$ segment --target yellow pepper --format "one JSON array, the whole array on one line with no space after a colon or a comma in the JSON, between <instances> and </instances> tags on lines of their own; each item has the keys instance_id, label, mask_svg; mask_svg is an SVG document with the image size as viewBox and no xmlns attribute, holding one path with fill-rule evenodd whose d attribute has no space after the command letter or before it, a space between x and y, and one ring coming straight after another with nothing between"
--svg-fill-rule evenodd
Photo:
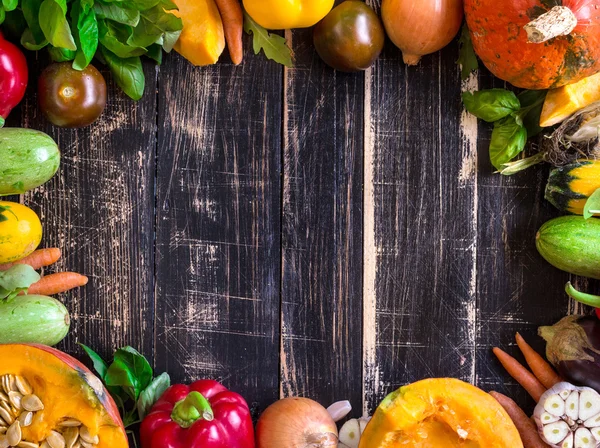
<instances>
[{"instance_id":1,"label":"yellow pepper","mask_svg":"<svg viewBox=\"0 0 600 448\"><path fill-rule=\"evenodd\" d=\"M42 237L42 228L40 220L33 210L19 203L0 201L0 236L0 264L13 262L21 259L33 252L40 244Z\"/></svg>"},{"instance_id":2,"label":"yellow pepper","mask_svg":"<svg viewBox=\"0 0 600 448\"><path fill-rule=\"evenodd\" d=\"M330 12L334 4L334 0L243 0L244 7L250 16L258 23L265 28L275 30L301 28L305 28L310 27L316 24Z\"/></svg>"}]
</instances>

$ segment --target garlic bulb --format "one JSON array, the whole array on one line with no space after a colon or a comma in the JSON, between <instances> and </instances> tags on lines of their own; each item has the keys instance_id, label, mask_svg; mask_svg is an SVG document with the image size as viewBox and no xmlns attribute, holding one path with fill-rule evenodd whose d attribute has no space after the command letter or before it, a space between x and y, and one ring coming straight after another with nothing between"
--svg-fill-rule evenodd
<instances>
[{"instance_id":1,"label":"garlic bulb","mask_svg":"<svg viewBox=\"0 0 600 448\"><path fill-rule=\"evenodd\" d=\"M540 434L546 443L556 448L600 448L600 395L595 390L585 387L578 387L562 381L544 393L535 409L534 416Z\"/></svg>"}]
</instances>

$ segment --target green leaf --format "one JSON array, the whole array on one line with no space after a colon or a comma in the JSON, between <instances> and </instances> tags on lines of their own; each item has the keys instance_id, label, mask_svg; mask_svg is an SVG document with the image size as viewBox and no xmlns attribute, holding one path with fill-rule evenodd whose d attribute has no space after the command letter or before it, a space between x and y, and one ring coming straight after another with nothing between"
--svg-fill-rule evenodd
<instances>
[{"instance_id":1,"label":"green leaf","mask_svg":"<svg viewBox=\"0 0 600 448\"><path fill-rule=\"evenodd\" d=\"M6 17L6 13L3 7L1 5L0 8L0 25L4 23Z\"/></svg>"},{"instance_id":2,"label":"green leaf","mask_svg":"<svg viewBox=\"0 0 600 448\"><path fill-rule=\"evenodd\" d=\"M148 49L148 53L145 55L147 56L155 61L158 65L162 64L163 53L163 49L161 45L157 44L152 44Z\"/></svg>"},{"instance_id":3,"label":"green leaf","mask_svg":"<svg viewBox=\"0 0 600 448\"><path fill-rule=\"evenodd\" d=\"M565 290L569 297L583 304L597 308L600 308L600 296L584 293L579 291L569 282L565 285Z\"/></svg>"},{"instance_id":4,"label":"green leaf","mask_svg":"<svg viewBox=\"0 0 600 448\"><path fill-rule=\"evenodd\" d=\"M525 128L517 123L514 117L508 116L499 121L495 122L489 149L490 155L490 159L493 165L498 171L502 171L505 165L522 152L525 147L527 140L527 132Z\"/></svg>"},{"instance_id":5,"label":"green leaf","mask_svg":"<svg viewBox=\"0 0 600 448\"><path fill-rule=\"evenodd\" d=\"M133 31L133 30L130 26L110 21L102 20L99 23L99 29L100 43L114 54L121 58L127 58L144 55L148 52L144 47L138 47L130 45L127 42Z\"/></svg>"},{"instance_id":6,"label":"green leaf","mask_svg":"<svg viewBox=\"0 0 600 448\"><path fill-rule=\"evenodd\" d=\"M72 30L74 29L74 36L78 48L73 65L74 70L84 70L91 62L96 53L98 46L98 25L95 11L90 8L85 8L83 4L83 0L74 2L71 11Z\"/></svg>"},{"instance_id":7,"label":"green leaf","mask_svg":"<svg viewBox=\"0 0 600 448\"><path fill-rule=\"evenodd\" d=\"M38 282L41 277L31 266L24 264L17 264L7 270L0 273L0 300L12 301L19 293L24 292L34 283Z\"/></svg>"},{"instance_id":8,"label":"green leaf","mask_svg":"<svg viewBox=\"0 0 600 448\"><path fill-rule=\"evenodd\" d=\"M118 350L115 354L113 362L109 367L105 377L106 384L110 386L121 386L136 403L141 392L151 384L153 371L146 358L137 351L131 347L125 347Z\"/></svg>"},{"instance_id":9,"label":"green leaf","mask_svg":"<svg viewBox=\"0 0 600 448\"><path fill-rule=\"evenodd\" d=\"M160 3L160 0L129 0L130 5L139 11L147 10L154 7Z\"/></svg>"},{"instance_id":10,"label":"green leaf","mask_svg":"<svg viewBox=\"0 0 600 448\"><path fill-rule=\"evenodd\" d=\"M45 39L42 40L41 43L37 43L30 28L27 28L22 34L20 42L23 47L29 50L34 51L38 51L47 46L49 42Z\"/></svg>"},{"instance_id":11,"label":"green leaf","mask_svg":"<svg viewBox=\"0 0 600 448\"><path fill-rule=\"evenodd\" d=\"M24 16L33 38L27 39L27 42L35 46L40 45L44 42L47 42L39 22L39 14L42 0L21 0L21 7Z\"/></svg>"},{"instance_id":12,"label":"green leaf","mask_svg":"<svg viewBox=\"0 0 600 448\"><path fill-rule=\"evenodd\" d=\"M65 0L45 0L41 3L39 14L40 22L40 26L47 40L55 47L59 47L75 51L77 48L66 17L66 5Z\"/></svg>"},{"instance_id":13,"label":"green leaf","mask_svg":"<svg viewBox=\"0 0 600 448\"><path fill-rule=\"evenodd\" d=\"M254 53L258 55L262 49L266 57L269 59L288 67L293 67L292 57L292 53L284 38L276 34L271 34L264 28L252 19L248 14L244 12L244 29L247 34L253 34L253 45Z\"/></svg>"},{"instance_id":14,"label":"green leaf","mask_svg":"<svg viewBox=\"0 0 600 448\"><path fill-rule=\"evenodd\" d=\"M19 8L7 13L6 14L6 19L3 25L2 32L4 33L5 37L12 41L19 40L27 26L22 10Z\"/></svg>"},{"instance_id":15,"label":"green leaf","mask_svg":"<svg viewBox=\"0 0 600 448\"><path fill-rule=\"evenodd\" d=\"M542 111L547 92L546 90L532 91L534 90L526 90L521 93L518 96L522 108L520 112L523 124L527 130L528 138L534 137L540 134L544 130L539 124Z\"/></svg>"},{"instance_id":16,"label":"green leaf","mask_svg":"<svg viewBox=\"0 0 600 448\"><path fill-rule=\"evenodd\" d=\"M488 122L495 122L508 116L512 113L518 112L521 108L520 102L515 94L510 91L502 89L491 89L487 90L483 90L472 93L468 92L463 92L462 99L467 111L481 119Z\"/></svg>"},{"instance_id":17,"label":"green leaf","mask_svg":"<svg viewBox=\"0 0 600 448\"><path fill-rule=\"evenodd\" d=\"M18 0L2 0L2 7L3 5L5 11L9 12L14 10L17 8L18 4Z\"/></svg>"},{"instance_id":18,"label":"green leaf","mask_svg":"<svg viewBox=\"0 0 600 448\"><path fill-rule=\"evenodd\" d=\"M141 61L139 57L125 58L120 58L116 55L104 47L101 47L102 53L106 63L110 69L116 82L127 95L134 100L139 100L143 95L145 87L145 77L142 66Z\"/></svg>"},{"instance_id":19,"label":"green leaf","mask_svg":"<svg viewBox=\"0 0 600 448\"><path fill-rule=\"evenodd\" d=\"M162 373L151 382L149 386L142 391L137 402L137 410L140 419L144 419L152 407L170 386L170 376L166 373Z\"/></svg>"},{"instance_id":20,"label":"green leaf","mask_svg":"<svg viewBox=\"0 0 600 448\"><path fill-rule=\"evenodd\" d=\"M105 377L108 370L108 365L102 358L102 357L93 350L87 346L83 344L79 343L79 344L91 360L92 360L94 368L98 374L103 381Z\"/></svg>"},{"instance_id":21,"label":"green leaf","mask_svg":"<svg viewBox=\"0 0 600 448\"><path fill-rule=\"evenodd\" d=\"M585 219L591 218L595 215L600 215L600 189L597 189L588 199L584 207L583 215Z\"/></svg>"},{"instance_id":22,"label":"green leaf","mask_svg":"<svg viewBox=\"0 0 600 448\"><path fill-rule=\"evenodd\" d=\"M107 3L103 1L97 1L94 5L94 10L98 18L103 19L111 20L116 22L134 27L138 25L140 18L140 14L138 10L133 8L130 8L124 4L116 3Z\"/></svg>"},{"instance_id":23,"label":"green leaf","mask_svg":"<svg viewBox=\"0 0 600 448\"><path fill-rule=\"evenodd\" d=\"M74 60L76 55L76 51L69 50L62 48L49 46L48 49L51 58L53 62L65 62Z\"/></svg>"},{"instance_id":24,"label":"green leaf","mask_svg":"<svg viewBox=\"0 0 600 448\"><path fill-rule=\"evenodd\" d=\"M472 72L478 70L479 66L477 57L475 53L469 31L466 22L462 28L461 35L459 42L459 57L457 62L461 68L461 80L467 80Z\"/></svg>"},{"instance_id":25,"label":"green leaf","mask_svg":"<svg viewBox=\"0 0 600 448\"><path fill-rule=\"evenodd\" d=\"M146 48L155 43L162 41L163 46L168 53L172 48L179 37L183 28L183 23L181 19L170 13L165 12L165 8L172 8L169 2L165 3L164 0L152 8L141 12L141 16L139 24L134 28L133 33L127 42L129 45Z\"/></svg>"}]
</instances>

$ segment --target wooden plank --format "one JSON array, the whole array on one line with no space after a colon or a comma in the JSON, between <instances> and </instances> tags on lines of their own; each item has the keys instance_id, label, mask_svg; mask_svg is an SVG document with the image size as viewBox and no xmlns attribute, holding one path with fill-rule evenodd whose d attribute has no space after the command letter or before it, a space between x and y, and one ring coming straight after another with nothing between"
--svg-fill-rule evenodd
<instances>
[{"instance_id":1,"label":"wooden plank","mask_svg":"<svg viewBox=\"0 0 600 448\"><path fill-rule=\"evenodd\" d=\"M400 51L388 44L382 57L367 76L366 89L365 239L364 338L365 411L373 410L384 396L401 385L426 377L451 376L473 382L475 369L475 332L474 255L476 251L476 231L472 218L477 203L474 173L473 135L467 135L458 118L461 114L459 73L456 66L457 48L453 44L440 53L425 57L417 67L407 67L402 63Z\"/></svg>"},{"instance_id":2,"label":"wooden plank","mask_svg":"<svg viewBox=\"0 0 600 448\"><path fill-rule=\"evenodd\" d=\"M262 56L249 57L240 68L222 63L212 67L196 68L175 54L168 59L160 74L157 184L156 279L156 350L157 368L171 373L175 381L189 381L204 377L215 378L243 394L255 408L262 408L277 399L279 362L280 214L282 68L274 63L266 62Z\"/></svg>"},{"instance_id":3,"label":"wooden plank","mask_svg":"<svg viewBox=\"0 0 600 448\"><path fill-rule=\"evenodd\" d=\"M282 241L283 251L281 376L281 395L308 396L326 405L338 400L349 399L356 410L362 408L361 337L362 244L363 92L363 74L344 74L327 67L317 55L312 42L312 30L298 30L287 34L293 45L295 60L294 68L285 71L284 164Z\"/></svg>"},{"instance_id":4,"label":"wooden plank","mask_svg":"<svg viewBox=\"0 0 600 448\"><path fill-rule=\"evenodd\" d=\"M63 258L46 272L75 271L87 275L90 280L86 287L61 296L72 315L71 332L60 348L72 354L81 354L77 342L88 344L109 360L116 348L130 344L151 358L154 315L153 300L153 240L155 145L156 72L151 63L145 67L147 86L146 95L138 104L127 98L111 80L110 74L102 71L108 83L109 99L104 115L92 126L77 130L60 129L52 126L41 116L36 103L35 84L30 86L22 108L20 126L45 131L56 140L62 152L62 163L58 173L50 182L23 197L24 202L39 213L44 229L43 247L60 247L63 252ZM40 73L46 62L45 58L38 59L28 52L30 73Z\"/></svg>"}]
</instances>

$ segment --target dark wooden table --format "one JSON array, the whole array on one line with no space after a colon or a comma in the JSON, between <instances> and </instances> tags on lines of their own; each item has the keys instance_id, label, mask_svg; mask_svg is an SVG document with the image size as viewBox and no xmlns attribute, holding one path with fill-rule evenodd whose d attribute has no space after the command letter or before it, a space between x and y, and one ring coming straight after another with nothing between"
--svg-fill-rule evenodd
<instances>
[{"instance_id":1,"label":"dark wooden table","mask_svg":"<svg viewBox=\"0 0 600 448\"><path fill-rule=\"evenodd\" d=\"M60 172L51 182L22 199L40 213L45 227L44 246L60 246L66 254L55 270L77 270L91 277L88 287L62 297L73 315L72 331L60 348L81 357L77 342L88 343L108 359L115 349L128 343L151 359L157 371L168 371L175 382L211 377L242 393L257 413L281 396L302 395L327 403L349 398L357 415L372 410L386 394L401 385L424 377L452 376L510 394L530 409L532 403L491 357L491 346L498 345L515 354L514 333L518 330L541 351L536 329L578 309L564 296L563 287L569 276L547 265L535 249L534 236L541 223L559 214L542 198L549 168L535 168L511 178L493 174L487 153L490 131L462 110L460 95L463 90L504 86L484 71L461 84L455 43L410 68L402 64L400 51L388 43L380 60L366 74L339 74L324 65L313 50L310 30L289 32L295 56L295 68L287 69L252 53L249 40L245 64L236 68L226 60L214 67L196 68L174 53L160 69L147 62L147 93L137 105L119 92L109 76L110 100L102 120L83 130L59 130L46 123L37 109L33 84L21 110L14 113L10 124L44 130L57 140L64 154ZM32 84L45 63L44 57L31 57ZM598 289L579 278L578 286Z\"/></svg>"}]
</instances>

